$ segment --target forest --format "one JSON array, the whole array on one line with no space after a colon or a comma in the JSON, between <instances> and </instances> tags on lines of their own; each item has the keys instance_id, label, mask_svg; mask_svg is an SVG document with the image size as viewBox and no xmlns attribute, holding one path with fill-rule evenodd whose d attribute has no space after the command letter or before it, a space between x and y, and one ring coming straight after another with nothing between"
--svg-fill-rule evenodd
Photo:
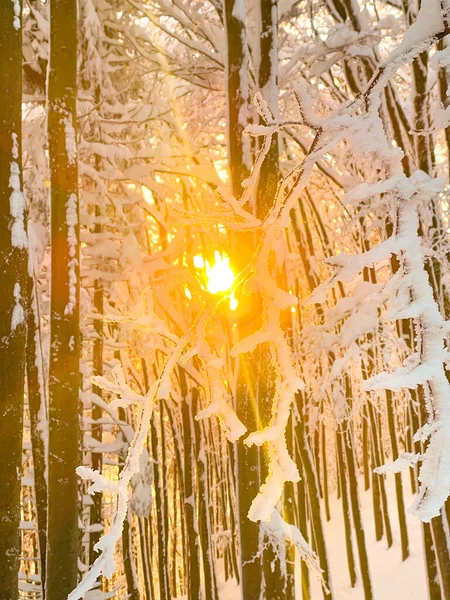
<instances>
[{"instance_id":1,"label":"forest","mask_svg":"<svg viewBox=\"0 0 450 600\"><path fill-rule=\"evenodd\" d=\"M0 0L0 600L450 600L450 17L450 0Z\"/></svg>"}]
</instances>

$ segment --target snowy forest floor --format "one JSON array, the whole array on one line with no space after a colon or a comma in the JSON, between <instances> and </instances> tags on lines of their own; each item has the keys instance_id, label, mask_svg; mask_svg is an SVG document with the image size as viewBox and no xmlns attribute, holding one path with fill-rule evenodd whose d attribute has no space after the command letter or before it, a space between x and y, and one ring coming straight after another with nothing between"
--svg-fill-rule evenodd
<instances>
[{"instance_id":1,"label":"snowy forest floor","mask_svg":"<svg viewBox=\"0 0 450 600\"><path fill-rule=\"evenodd\" d=\"M375 536L371 498L372 490L363 491L363 479L359 481L360 498L373 587L375 600L424 600L428 597L422 540L421 523L417 518L407 513L410 555L406 561L402 562L398 519L397 515L394 478L387 477L386 484L394 544L388 550L385 538L377 543ZM364 596L362 584L359 572L356 587L352 589L349 582L341 501L334 492L330 497L331 520L325 523L325 534L331 569L334 597L340 600L363 600ZM239 587L231 582L220 585L220 600L240 600ZM403 483L406 507L410 507L414 496L410 493L409 472L403 472ZM320 587L316 581L311 581L311 600L321 600L323 596ZM297 588L296 600L302 600L302 590ZM300 582L300 571L296 576L296 580ZM354 539L354 550L356 554L356 539ZM295 565L299 571L300 564Z\"/></svg>"}]
</instances>

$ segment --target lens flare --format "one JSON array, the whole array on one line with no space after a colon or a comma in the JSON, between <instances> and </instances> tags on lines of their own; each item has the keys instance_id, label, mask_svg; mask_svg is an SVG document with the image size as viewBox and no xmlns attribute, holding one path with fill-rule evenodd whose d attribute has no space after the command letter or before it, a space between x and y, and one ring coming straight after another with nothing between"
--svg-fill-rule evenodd
<instances>
[{"instance_id":1,"label":"lens flare","mask_svg":"<svg viewBox=\"0 0 450 600\"><path fill-rule=\"evenodd\" d=\"M215 251L214 256L215 260L215 264L211 267L208 261L205 261L206 274L207 280L207 290L212 294L222 293L228 291L233 285L235 278L233 271L230 266L229 261L229 257L225 256L222 256L220 252Z\"/></svg>"},{"instance_id":2,"label":"lens flare","mask_svg":"<svg viewBox=\"0 0 450 600\"><path fill-rule=\"evenodd\" d=\"M237 310L238 304L239 304L237 299L235 298L234 293L234 292L230 295L229 306L231 311L233 311Z\"/></svg>"},{"instance_id":3,"label":"lens flare","mask_svg":"<svg viewBox=\"0 0 450 600\"><path fill-rule=\"evenodd\" d=\"M193 263L195 267L200 269L204 268L205 264L204 263L204 259L202 255L195 255L193 258Z\"/></svg>"}]
</instances>

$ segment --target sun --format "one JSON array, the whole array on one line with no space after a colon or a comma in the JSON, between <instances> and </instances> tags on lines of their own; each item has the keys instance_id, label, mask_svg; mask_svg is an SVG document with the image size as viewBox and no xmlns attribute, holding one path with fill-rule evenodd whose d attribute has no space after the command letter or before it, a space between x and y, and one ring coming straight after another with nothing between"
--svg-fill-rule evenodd
<instances>
[{"instance_id":1,"label":"sun","mask_svg":"<svg viewBox=\"0 0 450 600\"><path fill-rule=\"evenodd\" d=\"M205 260L205 265L207 281L207 290L212 294L224 293L231 289L234 283L235 277L234 273L229 263L229 257L222 255L219 251L215 251L214 256L215 262L213 266L210 266L209 262Z\"/></svg>"},{"instance_id":2,"label":"sun","mask_svg":"<svg viewBox=\"0 0 450 600\"><path fill-rule=\"evenodd\" d=\"M229 307L231 311L236 311L239 304L233 292L227 294L232 288L235 282L235 275L230 265L230 260L226 253L220 252L216 250L214 253L214 264L212 265L199 254L193 257L193 263L196 269L201 269L204 273L205 282L207 291L212 294L224 294L229 300ZM186 295L189 297L187 291L185 290Z\"/></svg>"}]
</instances>

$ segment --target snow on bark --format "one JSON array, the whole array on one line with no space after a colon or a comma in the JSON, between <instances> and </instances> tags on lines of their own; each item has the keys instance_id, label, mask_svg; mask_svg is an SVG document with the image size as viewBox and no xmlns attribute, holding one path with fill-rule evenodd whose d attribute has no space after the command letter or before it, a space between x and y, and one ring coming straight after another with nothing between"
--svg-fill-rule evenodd
<instances>
[{"instance_id":1,"label":"snow on bark","mask_svg":"<svg viewBox=\"0 0 450 600\"><path fill-rule=\"evenodd\" d=\"M14 12L13 25L16 30L19 31L21 27L21 23L20 19L21 15L21 6L19 0L11 0L13 4Z\"/></svg>"},{"instance_id":2,"label":"snow on bark","mask_svg":"<svg viewBox=\"0 0 450 600\"><path fill-rule=\"evenodd\" d=\"M78 264L77 253L77 242L76 227L78 223L77 208L77 198L75 194L71 194L66 205L66 217L68 229L69 258L69 301L64 310L64 315L72 314L76 304L77 280L77 268Z\"/></svg>"},{"instance_id":3,"label":"snow on bark","mask_svg":"<svg viewBox=\"0 0 450 600\"><path fill-rule=\"evenodd\" d=\"M64 122L65 138L65 143L66 151L68 159L68 164L72 165L76 162L77 158L77 146L75 130L71 121L68 117Z\"/></svg>"},{"instance_id":4,"label":"snow on bark","mask_svg":"<svg viewBox=\"0 0 450 600\"><path fill-rule=\"evenodd\" d=\"M21 303L21 290L19 282L15 283L13 293L15 301L15 305L12 313L11 324L11 330L14 331L17 327L19 325L24 322L25 315L23 307Z\"/></svg>"},{"instance_id":5,"label":"snow on bark","mask_svg":"<svg viewBox=\"0 0 450 600\"><path fill-rule=\"evenodd\" d=\"M34 334L36 352L35 359L35 365L37 369L39 388L39 392L41 397L41 401L38 416L37 430L39 433L43 442L44 450L44 455L48 457L49 431L46 394L45 384L43 375L44 367L44 359L42 355L41 338L40 340L39 328L36 328ZM48 485L48 460L46 460L44 474L45 481ZM35 304L36 300L33 300L33 305ZM34 305L32 309L34 310Z\"/></svg>"},{"instance_id":6,"label":"snow on bark","mask_svg":"<svg viewBox=\"0 0 450 600\"><path fill-rule=\"evenodd\" d=\"M11 229L11 238L13 247L20 248L28 248L28 241L25 229L25 198L21 189L20 174L20 169L19 165L16 161L18 158L18 142L17 133L12 133L12 157L14 160L10 164L10 171L9 186L12 190L10 197L10 210L13 221Z\"/></svg>"}]
</instances>

